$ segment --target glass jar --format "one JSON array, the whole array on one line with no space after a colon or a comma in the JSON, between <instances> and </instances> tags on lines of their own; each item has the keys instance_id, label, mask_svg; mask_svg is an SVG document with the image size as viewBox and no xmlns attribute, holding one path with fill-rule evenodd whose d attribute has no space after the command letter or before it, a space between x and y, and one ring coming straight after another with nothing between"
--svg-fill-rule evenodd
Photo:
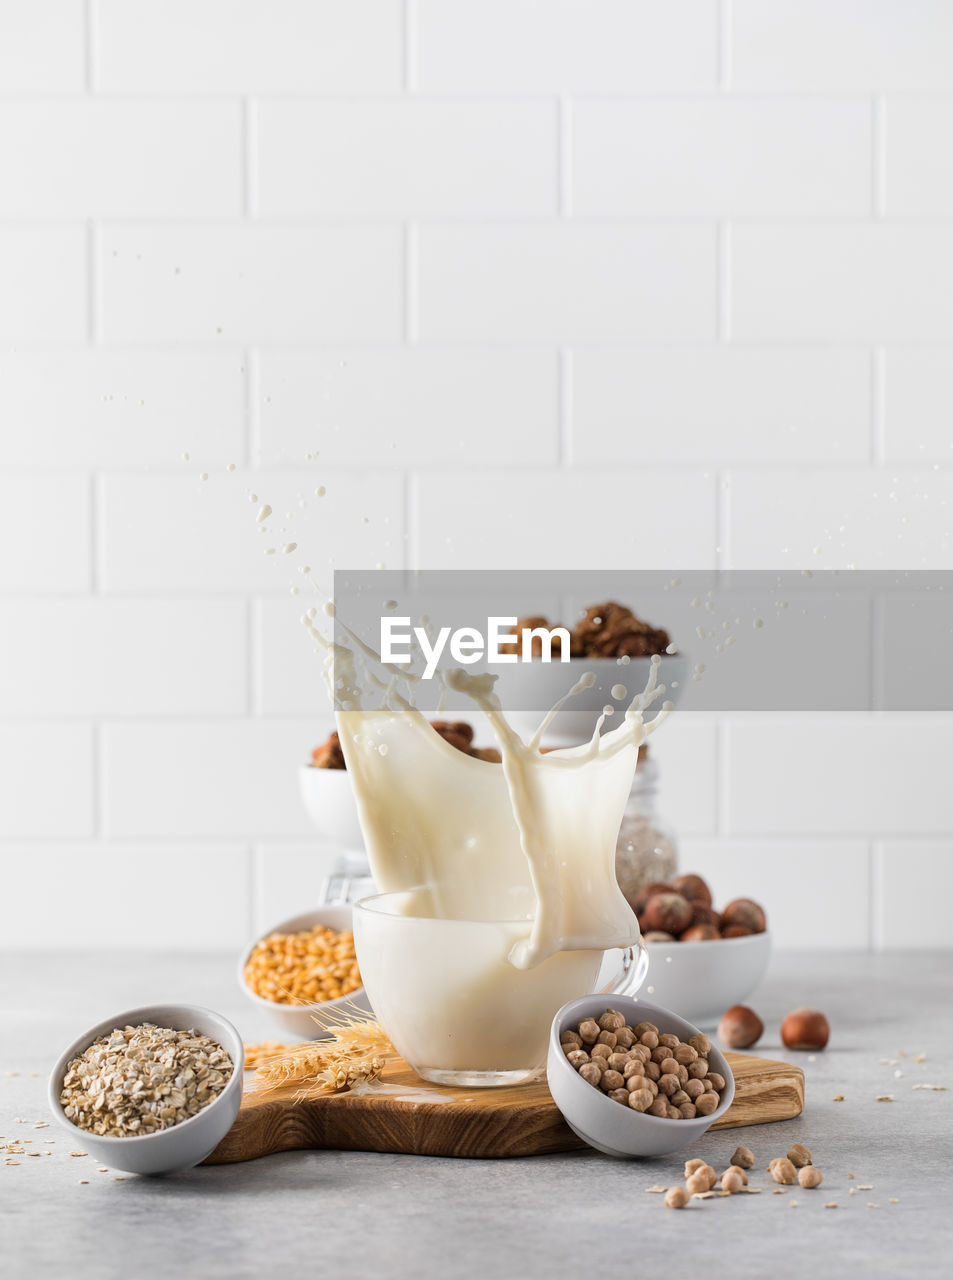
<instances>
[{"instance_id":1,"label":"glass jar","mask_svg":"<svg viewBox=\"0 0 953 1280\"><path fill-rule=\"evenodd\" d=\"M666 823L659 818L655 809L659 775L656 762L648 756L647 748L642 748L617 840L616 851L616 876L623 893L630 900L640 888L655 882L670 882L677 873L677 847L674 835Z\"/></svg>"}]
</instances>

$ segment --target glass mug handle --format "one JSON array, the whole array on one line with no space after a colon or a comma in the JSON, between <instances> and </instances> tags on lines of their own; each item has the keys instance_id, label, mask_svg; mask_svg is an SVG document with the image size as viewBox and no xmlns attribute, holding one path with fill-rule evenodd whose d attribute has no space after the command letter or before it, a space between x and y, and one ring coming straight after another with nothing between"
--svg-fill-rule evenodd
<instances>
[{"instance_id":1,"label":"glass mug handle","mask_svg":"<svg viewBox=\"0 0 953 1280\"><path fill-rule=\"evenodd\" d=\"M611 983L600 990L600 994L634 996L644 981L649 967L649 955L643 942L640 938L637 943L622 950L620 967Z\"/></svg>"}]
</instances>

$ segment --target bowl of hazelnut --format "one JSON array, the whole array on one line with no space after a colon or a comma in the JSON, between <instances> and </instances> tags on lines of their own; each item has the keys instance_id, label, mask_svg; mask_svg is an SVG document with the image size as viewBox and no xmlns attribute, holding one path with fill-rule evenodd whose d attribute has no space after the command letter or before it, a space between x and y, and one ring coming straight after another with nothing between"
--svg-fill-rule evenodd
<instances>
[{"instance_id":1,"label":"bowl of hazelnut","mask_svg":"<svg viewBox=\"0 0 953 1280\"><path fill-rule=\"evenodd\" d=\"M573 1133L604 1154L622 1157L666 1155L684 1148L697 1139L729 1110L734 1096L734 1078L725 1057L698 1028L670 1011L637 998L596 994L576 999L560 1009L553 1021L547 1059L547 1079L553 1099Z\"/></svg>"},{"instance_id":2,"label":"bowl of hazelnut","mask_svg":"<svg viewBox=\"0 0 953 1280\"><path fill-rule=\"evenodd\" d=\"M703 1026L714 1026L726 1008L744 1003L764 977L770 959L771 941L764 909L750 898L735 898L719 910L714 907L710 888L701 876L686 873L669 882L647 885L628 898L637 916L650 959L646 991L667 1007Z\"/></svg>"}]
</instances>

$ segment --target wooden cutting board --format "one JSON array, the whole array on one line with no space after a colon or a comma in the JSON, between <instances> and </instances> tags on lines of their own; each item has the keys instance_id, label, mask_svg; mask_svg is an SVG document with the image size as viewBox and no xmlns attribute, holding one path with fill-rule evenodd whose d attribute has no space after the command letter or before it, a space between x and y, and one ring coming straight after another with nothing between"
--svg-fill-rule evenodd
<instances>
[{"instance_id":1,"label":"wooden cutting board","mask_svg":"<svg viewBox=\"0 0 953 1280\"><path fill-rule=\"evenodd\" d=\"M488 1158L527 1156L577 1149L586 1145L572 1133L554 1104L545 1079L521 1086L468 1090L431 1085L421 1080L399 1057L388 1063L379 1086L370 1086L367 1092L337 1094L295 1102L296 1087L263 1096L246 1090L235 1125L205 1163L214 1164L240 1162L283 1151L302 1149L361 1150L422 1155ZM735 1078L735 1098L727 1114L712 1127L716 1129L758 1124L793 1118L804 1108L804 1073L799 1067L773 1060L731 1053L727 1056Z\"/></svg>"}]
</instances>

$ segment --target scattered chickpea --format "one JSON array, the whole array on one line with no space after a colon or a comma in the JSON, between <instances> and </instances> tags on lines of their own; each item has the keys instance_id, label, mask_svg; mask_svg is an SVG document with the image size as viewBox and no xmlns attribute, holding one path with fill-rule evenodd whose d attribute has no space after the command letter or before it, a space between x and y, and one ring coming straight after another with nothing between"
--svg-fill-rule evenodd
<instances>
[{"instance_id":1,"label":"scattered chickpea","mask_svg":"<svg viewBox=\"0 0 953 1280\"><path fill-rule=\"evenodd\" d=\"M735 1194L741 1191L747 1180L743 1178L741 1172L733 1169L730 1169L721 1175L721 1188L731 1194Z\"/></svg>"},{"instance_id":2,"label":"scattered chickpea","mask_svg":"<svg viewBox=\"0 0 953 1280\"><path fill-rule=\"evenodd\" d=\"M690 1193L685 1187L679 1186L673 1186L665 1193L664 1202L668 1208L677 1209L682 1209L689 1204L691 1197Z\"/></svg>"},{"instance_id":3,"label":"scattered chickpea","mask_svg":"<svg viewBox=\"0 0 953 1280\"><path fill-rule=\"evenodd\" d=\"M731 1158L731 1165L745 1169L749 1169L753 1167L755 1162L755 1158L752 1151L747 1146L739 1145L735 1151Z\"/></svg>"},{"instance_id":4,"label":"scattered chickpea","mask_svg":"<svg viewBox=\"0 0 953 1280\"><path fill-rule=\"evenodd\" d=\"M699 1169L703 1167L706 1162L699 1158L694 1158L687 1161L684 1166L684 1176L686 1179Z\"/></svg>"},{"instance_id":5,"label":"scattered chickpea","mask_svg":"<svg viewBox=\"0 0 953 1280\"><path fill-rule=\"evenodd\" d=\"M733 1173L737 1175L741 1178L743 1187L748 1185L748 1179L747 1174L743 1168L735 1164L731 1164L722 1176L722 1180L724 1179L725 1175Z\"/></svg>"},{"instance_id":6,"label":"scattered chickpea","mask_svg":"<svg viewBox=\"0 0 953 1280\"><path fill-rule=\"evenodd\" d=\"M812 1165L807 1165L800 1168L797 1177L799 1185L803 1188L811 1189L819 1187L823 1180L823 1176L820 1170Z\"/></svg>"},{"instance_id":7,"label":"scattered chickpea","mask_svg":"<svg viewBox=\"0 0 953 1280\"><path fill-rule=\"evenodd\" d=\"M775 1182L784 1185L791 1185L796 1181L797 1175L795 1167L790 1160L785 1157L780 1157L770 1163L768 1171Z\"/></svg>"},{"instance_id":8,"label":"scattered chickpea","mask_svg":"<svg viewBox=\"0 0 953 1280\"><path fill-rule=\"evenodd\" d=\"M706 1174L700 1169L689 1176L686 1180L686 1189L692 1195L702 1193L710 1189L710 1186Z\"/></svg>"},{"instance_id":9,"label":"scattered chickpea","mask_svg":"<svg viewBox=\"0 0 953 1280\"><path fill-rule=\"evenodd\" d=\"M794 1144L787 1154L787 1158L796 1168L800 1168L811 1165L812 1159L810 1150L802 1144Z\"/></svg>"}]
</instances>

